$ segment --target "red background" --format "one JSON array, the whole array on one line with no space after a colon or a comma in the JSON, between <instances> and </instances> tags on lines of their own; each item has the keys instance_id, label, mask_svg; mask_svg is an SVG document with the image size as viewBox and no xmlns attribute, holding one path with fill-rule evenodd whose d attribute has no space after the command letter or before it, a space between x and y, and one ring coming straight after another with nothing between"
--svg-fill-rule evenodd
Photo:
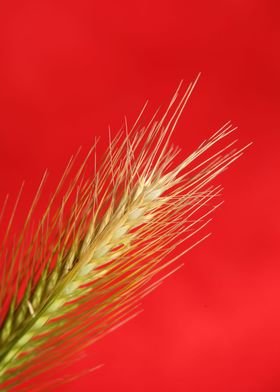
<instances>
[{"instance_id":1,"label":"red background","mask_svg":"<svg viewBox=\"0 0 280 392\"><path fill-rule=\"evenodd\" d=\"M143 314L95 345L88 360L81 365L104 363L104 367L58 391L153 391L278 392L280 388L280 304L280 270L278 253L279 199L278 163L279 147L279 124L277 111L279 106L279 16L277 2L269 0L157 1L57 1L40 1L2 2L0 10L1 54L0 69L0 200L9 190L14 197L23 178L27 183L20 214L31 201L31 195L46 167L50 170L50 184L56 182L70 156L81 144L88 149L97 134L107 136L108 123L114 130L119 128L126 113L131 124L148 97L151 109L168 100L182 78L190 82L201 70L202 76L173 138L187 153L229 119L239 126L238 135L243 144L253 140L254 146L223 177L225 205L217 212L211 226L214 236L184 258L185 266L146 300Z\"/></svg>"}]
</instances>

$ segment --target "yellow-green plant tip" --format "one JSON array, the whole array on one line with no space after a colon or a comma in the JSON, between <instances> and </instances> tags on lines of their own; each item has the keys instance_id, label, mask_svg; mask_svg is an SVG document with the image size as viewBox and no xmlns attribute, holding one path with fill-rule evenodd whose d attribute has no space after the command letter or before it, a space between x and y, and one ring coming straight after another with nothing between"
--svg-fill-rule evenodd
<instances>
[{"instance_id":1,"label":"yellow-green plant tip","mask_svg":"<svg viewBox=\"0 0 280 392\"><path fill-rule=\"evenodd\" d=\"M196 82L194 82L182 94L178 89L162 118L158 113L144 127L141 115L131 128L119 133L112 139L102 161L98 159L95 144L76 170L77 157L71 159L39 223L35 225L32 217L44 183L44 177L15 246L9 247L8 239L3 242L3 270L0 295L0 389L11 392L15 386L18 390L28 380L32 392L32 383L40 373L57 368L63 369L83 349L119 326L136 314L139 302L164 280L164 274L170 275L169 267L179 258L176 248L186 242L186 249L183 254L207 237L204 231L210 215L219 205L217 201L222 189L212 181L241 155L243 150L232 150L233 142L222 143L235 130L229 122L202 144L188 157L180 158L178 149L171 144L171 136ZM36 383L36 391L45 390L45 385Z\"/></svg>"}]
</instances>

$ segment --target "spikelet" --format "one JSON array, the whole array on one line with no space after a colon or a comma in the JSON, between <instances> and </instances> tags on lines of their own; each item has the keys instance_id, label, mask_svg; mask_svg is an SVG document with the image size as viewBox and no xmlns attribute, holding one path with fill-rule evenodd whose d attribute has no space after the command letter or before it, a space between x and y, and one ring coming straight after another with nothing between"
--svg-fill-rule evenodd
<instances>
[{"instance_id":1,"label":"spikelet","mask_svg":"<svg viewBox=\"0 0 280 392\"><path fill-rule=\"evenodd\" d=\"M135 315L140 300L161 283L163 276L159 274L180 256L206 237L201 236L195 241L191 238L207 225L210 213L219 205L216 200L222 189L209 183L242 154L242 150L231 150L234 141L216 148L234 129L229 122L208 140L202 143L195 152L175 166L179 151L169 143L171 135L194 87L195 81L188 88L178 102L179 88L163 117L157 120L156 115L146 127L140 128L137 122L130 131L121 132L112 140L102 163L98 165L94 146L62 196L59 196L66 178L70 176L75 159L71 160L46 211L27 245L25 240L32 227L32 216L44 182L44 177L21 233L11 252L6 252L12 218L6 232L1 251L1 282L0 303L1 309L0 328L0 382L3 390L24 390L24 383L31 380L43 372L64 366L74 359L78 352ZM175 247L188 240L192 241L182 253L174 254ZM25 390L40 390L48 385L35 382ZM91 178L87 171L91 156L94 161L94 172ZM58 199L61 204L55 208Z\"/></svg>"}]
</instances>

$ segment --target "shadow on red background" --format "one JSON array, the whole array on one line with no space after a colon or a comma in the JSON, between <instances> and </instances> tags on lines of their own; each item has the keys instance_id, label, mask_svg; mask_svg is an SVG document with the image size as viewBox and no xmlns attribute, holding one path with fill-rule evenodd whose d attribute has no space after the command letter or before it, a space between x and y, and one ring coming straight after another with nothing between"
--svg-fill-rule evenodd
<instances>
[{"instance_id":1,"label":"shadow on red background","mask_svg":"<svg viewBox=\"0 0 280 392\"><path fill-rule=\"evenodd\" d=\"M160 103L166 104L181 79L191 80L202 70L202 77L174 136L175 143L188 152L230 118L239 128L238 135L242 143L253 141L254 145L240 161L223 176L225 204L217 213L211 228L215 235L184 258L185 267L146 300L142 315L95 345L86 361L80 367L105 363L103 368L58 391L155 391L276 392L280 390L279 284L280 272L277 242L279 235L278 161L279 149L278 109L279 105L279 15L277 2L262 0L196 2L182 1L102 2L83 1L9 2L0 9L1 52L0 73L0 194L2 201L7 191L15 196L23 178L27 182L21 215L31 202L31 197L46 167L50 170L50 184L56 182L70 156L81 143L87 150L96 136L102 135L106 143L108 124L115 129L119 128L125 115L133 122L145 101L149 97L151 111Z\"/></svg>"}]
</instances>

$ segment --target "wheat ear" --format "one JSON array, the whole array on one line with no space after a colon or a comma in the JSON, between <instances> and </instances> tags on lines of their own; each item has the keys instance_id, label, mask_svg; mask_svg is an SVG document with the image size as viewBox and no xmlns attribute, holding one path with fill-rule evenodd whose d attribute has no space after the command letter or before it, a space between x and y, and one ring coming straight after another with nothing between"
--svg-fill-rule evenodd
<instances>
[{"instance_id":1,"label":"wheat ear","mask_svg":"<svg viewBox=\"0 0 280 392\"><path fill-rule=\"evenodd\" d=\"M243 150L230 149L236 141L217 147L234 129L229 122L208 140L202 143L194 153L176 165L179 150L170 144L171 135L195 85L193 82L179 100L180 93L178 89L167 110L159 120L156 114L146 127L140 127L139 118L130 131L123 130L112 140L102 163L98 165L95 145L76 174L72 175L75 158L71 160L50 203L36 229L32 228L32 216L44 183L44 177L17 242L13 244L12 251L7 251L9 235L14 212L8 226L1 251L1 291L0 295L1 315L0 381L4 390L23 388L27 385L27 390L42 390L47 384L35 378L42 372L65 366L83 348L89 345L136 314L140 299L160 284L163 277L154 278L183 254L207 236L200 236L181 252L174 254L175 248L183 242L193 238L209 221L209 215L219 204L216 200L222 188L210 184L213 179L241 155ZM64 190L68 177L73 178ZM25 384L32 379L34 384Z\"/></svg>"}]
</instances>

